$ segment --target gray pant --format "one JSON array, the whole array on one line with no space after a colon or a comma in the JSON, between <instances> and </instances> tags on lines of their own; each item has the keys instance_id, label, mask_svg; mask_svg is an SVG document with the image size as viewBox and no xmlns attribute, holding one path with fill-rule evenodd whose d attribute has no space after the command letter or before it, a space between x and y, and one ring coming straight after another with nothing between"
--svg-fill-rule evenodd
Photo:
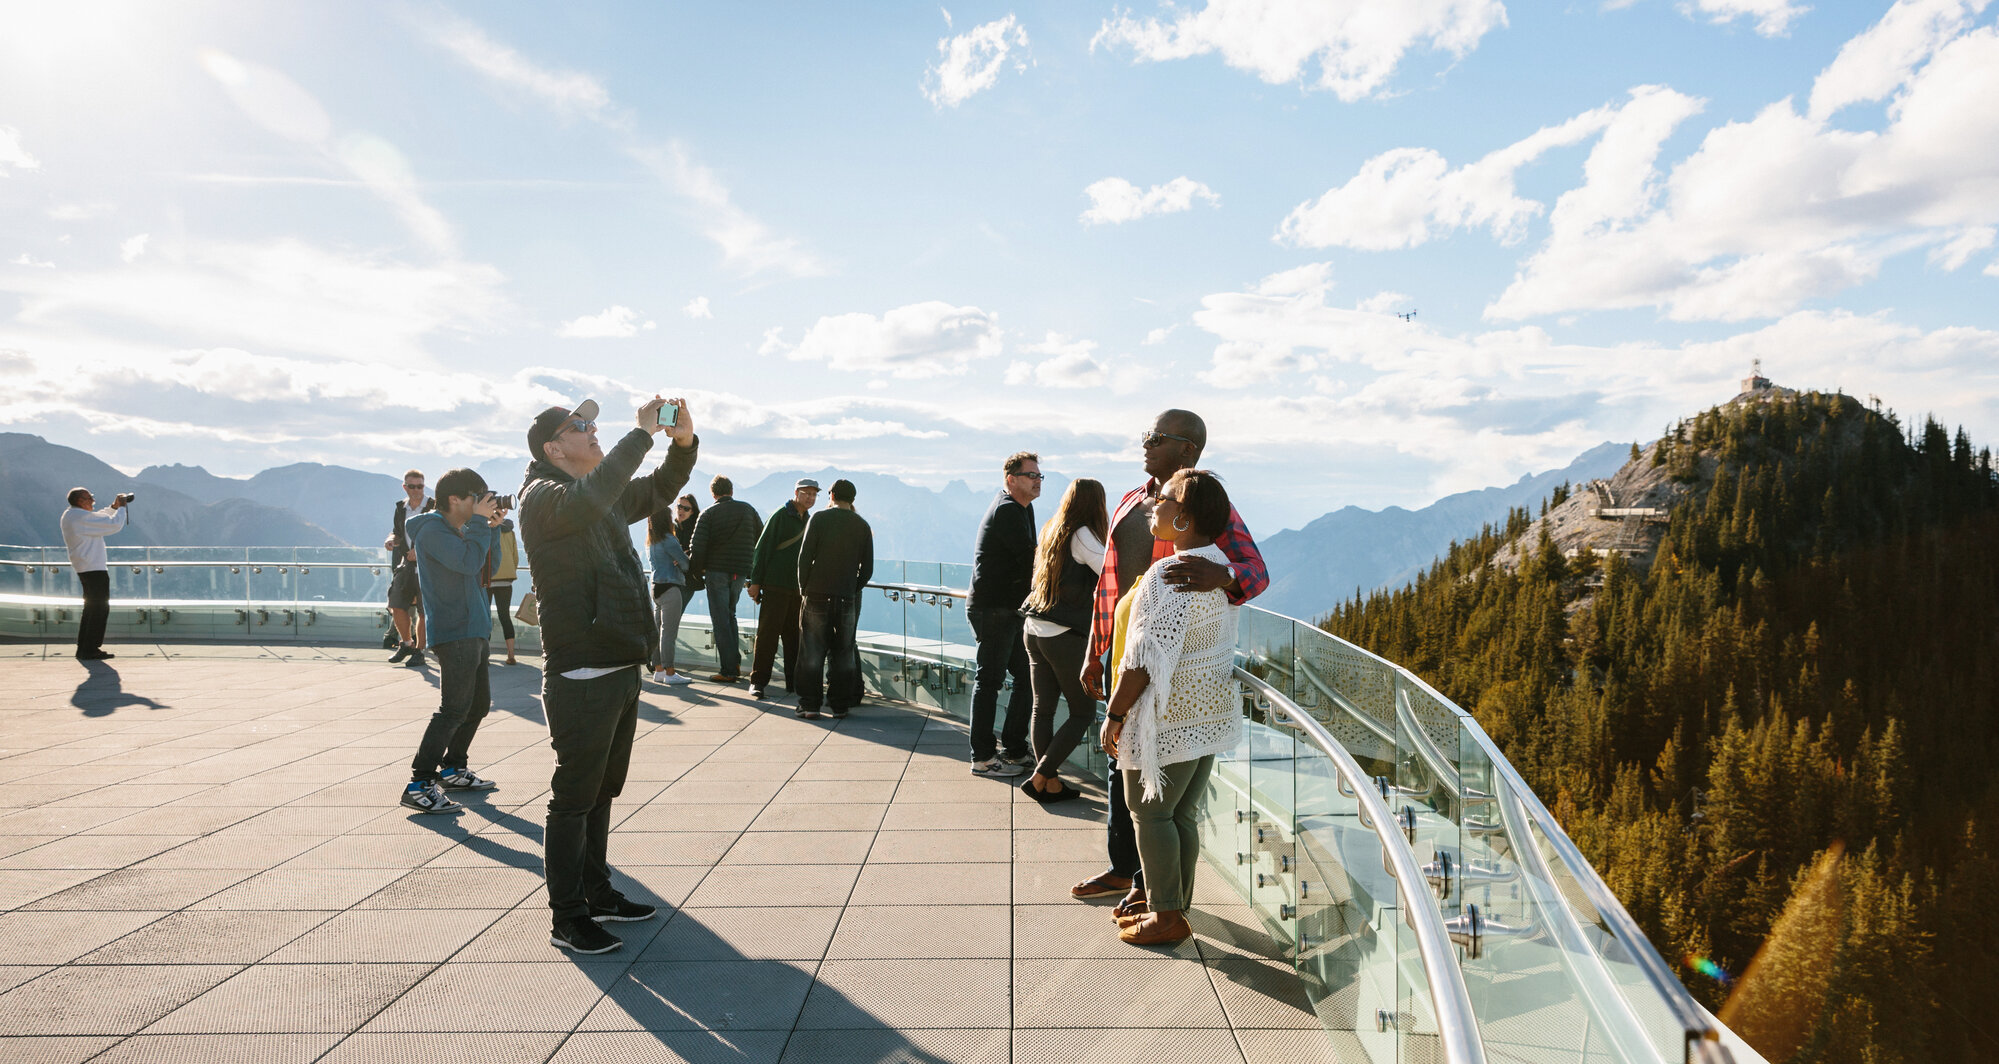
<instances>
[{"instance_id":1,"label":"gray pant","mask_svg":"<svg viewBox=\"0 0 1999 1064\"><path fill-rule=\"evenodd\" d=\"M1037 773L1051 777L1058 775L1064 763L1078 746L1087 727L1095 722L1095 701L1083 686L1079 675L1087 649L1087 635L1073 630L1049 637L1026 634L1025 643L1029 659L1033 701L1031 731ZM1058 700L1067 699L1067 715L1059 729L1054 723Z\"/></svg>"},{"instance_id":2,"label":"gray pant","mask_svg":"<svg viewBox=\"0 0 1999 1064\"><path fill-rule=\"evenodd\" d=\"M654 585L662 589L654 597L660 632L660 638L653 666L655 671L676 670L675 660L677 636L686 603L686 593L683 585Z\"/></svg>"},{"instance_id":3,"label":"gray pant","mask_svg":"<svg viewBox=\"0 0 1999 1064\"><path fill-rule=\"evenodd\" d=\"M425 731L412 764L412 781L437 781L440 777L440 768L448 770L468 767L469 746L491 705L488 664L489 639L470 636L431 647L440 668L440 705Z\"/></svg>"},{"instance_id":4,"label":"gray pant","mask_svg":"<svg viewBox=\"0 0 1999 1064\"><path fill-rule=\"evenodd\" d=\"M1153 912L1183 911L1189 908L1199 856L1198 814L1215 761L1214 754L1195 760L1163 766L1162 795L1155 801L1145 801L1139 771L1129 769L1122 771L1126 802L1131 813L1150 906Z\"/></svg>"},{"instance_id":5,"label":"gray pant","mask_svg":"<svg viewBox=\"0 0 1999 1064\"><path fill-rule=\"evenodd\" d=\"M611 885L607 855L612 802L621 792L629 766L642 678L637 668L627 668L590 680L571 680L554 673L545 673L543 705L556 758L545 829L545 875L554 922L587 915L589 903L609 904L621 896Z\"/></svg>"}]
</instances>

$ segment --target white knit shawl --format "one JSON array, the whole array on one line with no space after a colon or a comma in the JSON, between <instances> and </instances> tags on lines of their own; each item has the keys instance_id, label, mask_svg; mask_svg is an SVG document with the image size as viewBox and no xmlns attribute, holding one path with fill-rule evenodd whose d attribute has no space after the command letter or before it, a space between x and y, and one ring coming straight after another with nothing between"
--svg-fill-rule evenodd
<instances>
[{"instance_id":1,"label":"white knit shawl","mask_svg":"<svg viewBox=\"0 0 1999 1064\"><path fill-rule=\"evenodd\" d=\"M1241 742L1242 724L1239 686L1233 675L1238 613L1222 591L1182 592L1166 586L1162 574L1165 564L1155 564L1142 577L1133 602L1120 670L1145 669L1150 682L1131 709L1118 745L1119 765L1139 771L1145 800L1156 800L1162 794L1162 767L1232 750ZM1228 564L1228 558L1213 545L1180 553Z\"/></svg>"}]
</instances>

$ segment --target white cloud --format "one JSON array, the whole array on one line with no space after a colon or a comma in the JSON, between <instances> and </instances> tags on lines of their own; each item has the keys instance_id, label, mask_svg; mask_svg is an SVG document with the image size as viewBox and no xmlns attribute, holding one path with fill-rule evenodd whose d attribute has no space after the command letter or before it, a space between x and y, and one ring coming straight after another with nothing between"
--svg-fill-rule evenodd
<instances>
[{"instance_id":1,"label":"white cloud","mask_svg":"<svg viewBox=\"0 0 1999 1064\"><path fill-rule=\"evenodd\" d=\"M165 342L196 348L245 344L283 354L318 354L390 364L430 365L426 343L433 336L484 333L508 313L497 269L452 261L418 267L372 255L323 249L294 239L261 244L188 240L114 269L0 274L0 291L21 297L19 321L44 330L90 329L101 318L147 325Z\"/></svg>"},{"instance_id":2,"label":"white cloud","mask_svg":"<svg viewBox=\"0 0 1999 1064\"><path fill-rule=\"evenodd\" d=\"M1027 33L1013 14L978 26L965 33L938 41L939 60L935 65L927 67L922 88L924 96L937 108L956 107L972 96L994 86L1016 48L1025 50L1029 43ZM1027 63L1015 57L1011 65L1017 71L1025 71ZM951 21L946 11L947 29Z\"/></svg>"},{"instance_id":3,"label":"white cloud","mask_svg":"<svg viewBox=\"0 0 1999 1064\"><path fill-rule=\"evenodd\" d=\"M1002 333L997 323L997 315L974 307L955 307L937 300L895 308L878 317L861 312L821 317L794 346L783 342L781 328L766 331L760 354L782 353L792 360L825 362L833 369L884 374L901 379L918 379L965 373L972 361L997 356L1002 349Z\"/></svg>"},{"instance_id":4,"label":"white cloud","mask_svg":"<svg viewBox=\"0 0 1999 1064\"><path fill-rule=\"evenodd\" d=\"M686 304L682 309L682 313L691 319L712 319L714 315L711 308L709 298L705 296L697 296Z\"/></svg>"},{"instance_id":5,"label":"white cloud","mask_svg":"<svg viewBox=\"0 0 1999 1064\"><path fill-rule=\"evenodd\" d=\"M358 131L335 139L332 119L312 94L281 72L211 49L201 52L200 63L244 115L274 134L310 148L348 173L391 207L413 234L439 255L456 256L455 235L445 216L422 197L414 174L399 150L380 137Z\"/></svg>"},{"instance_id":6,"label":"white cloud","mask_svg":"<svg viewBox=\"0 0 1999 1064\"><path fill-rule=\"evenodd\" d=\"M55 264L51 261L34 259L30 253L24 251L10 262L14 265L45 269L54 268ZM3 284L0 288L5 288Z\"/></svg>"},{"instance_id":7,"label":"white cloud","mask_svg":"<svg viewBox=\"0 0 1999 1064\"><path fill-rule=\"evenodd\" d=\"M40 168L40 162L22 146L19 131L12 127L0 126L0 177L11 177L10 170L31 170Z\"/></svg>"},{"instance_id":8,"label":"white cloud","mask_svg":"<svg viewBox=\"0 0 1999 1064\"><path fill-rule=\"evenodd\" d=\"M1543 204L1516 195L1515 172L1554 148L1576 144L1604 130L1618 110L1602 107L1583 113L1559 125L1543 128L1526 138L1452 171L1441 154L1426 148L1398 148L1372 157L1348 183L1294 209L1280 224L1276 239L1293 246L1316 248L1339 246L1373 250L1413 247L1458 228L1486 228L1503 243L1515 243L1524 236L1527 221L1543 212Z\"/></svg>"},{"instance_id":9,"label":"white cloud","mask_svg":"<svg viewBox=\"0 0 1999 1064\"><path fill-rule=\"evenodd\" d=\"M1787 33L1791 23L1810 10L1809 6L1795 3L1791 0L1684 0L1682 6L1690 15L1706 17L1715 24L1724 24L1743 19L1753 22L1755 31L1764 37L1778 37Z\"/></svg>"},{"instance_id":10,"label":"white cloud","mask_svg":"<svg viewBox=\"0 0 1999 1064\"><path fill-rule=\"evenodd\" d=\"M1251 72L1271 85L1297 81L1351 102L1380 92L1407 51L1423 46L1461 57L1475 48L1484 34L1507 23L1500 0L1402 0L1386 4L1363 0L1211 0L1199 11L1172 9L1171 21L1133 18L1127 10L1104 22L1091 42L1091 48L1128 46L1138 61L1167 61L1219 52L1228 66ZM1306 66L1315 59L1319 67L1317 79L1308 79Z\"/></svg>"},{"instance_id":11,"label":"white cloud","mask_svg":"<svg viewBox=\"0 0 1999 1064\"><path fill-rule=\"evenodd\" d=\"M72 203L59 205L49 208L46 213L50 219L58 221L76 221L91 220L108 216L115 212L116 206L110 203Z\"/></svg>"},{"instance_id":12,"label":"white cloud","mask_svg":"<svg viewBox=\"0 0 1999 1064\"><path fill-rule=\"evenodd\" d=\"M1089 340L1076 340L1056 332L1048 332L1043 341L1022 347L1023 352L1050 356L1036 363L1018 362L1009 364L1004 380L1011 385L1033 383L1042 387L1066 389L1101 388L1110 383L1110 370L1104 362L1093 356L1099 344Z\"/></svg>"},{"instance_id":13,"label":"white cloud","mask_svg":"<svg viewBox=\"0 0 1999 1064\"><path fill-rule=\"evenodd\" d=\"M1176 325L1151 329L1144 338L1143 344L1149 346L1157 345L1164 342L1179 326Z\"/></svg>"},{"instance_id":14,"label":"white cloud","mask_svg":"<svg viewBox=\"0 0 1999 1064\"><path fill-rule=\"evenodd\" d=\"M776 272L798 277L817 276L828 271L797 239L778 235L735 202L726 184L676 139L657 144L640 136L636 117L616 107L607 90L587 75L544 68L490 37L476 25L456 18L428 24L430 39L486 77L527 94L563 115L585 117L611 134L618 149L637 162L681 198L690 224L720 248L727 263L746 273Z\"/></svg>"},{"instance_id":15,"label":"white cloud","mask_svg":"<svg viewBox=\"0 0 1999 1064\"><path fill-rule=\"evenodd\" d=\"M1749 118L1709 130L1696 151L1662 176L1656 162L1668 134L1699 108L1697 102L1660 88L1623 107L1588 159L1583 186L1561 196L1550 216L1550 238L1523 266L1510 286L1486 310L1494 318L1518 318L1578 309L1656 306L1678 320L1735 320L1783 315L1808 299L1826 296L1875 277L1886 258L1911 250L1961 240L1965 232L1999 223L1999 107L1999 31L1988 25L1947 39L1895 90L1880 131L1839 130L1781 100ZM1847 81L1825 82L1824 111L1876 91L1857 75ZM1861 53L1842 51L1834 67Z\"/></svg>"},{"instance_id":16,"label":"white cloud","mask_svg":"<svg viewBox=\"0 0 1999 1064\"><path fill-rule=\"evenodd\" d=\"M558 332L560 337L585 339L624 338L636 335L641 329L654 327L654 323L649 321L641 322L641 315L630 308L620 305L613 305L594 315L582 316L565 323Z\"/></svg>"},{"instance_id":17,"label":"white cloud","mask_svg":"<svg viewBox=\"0 0 1999 1064\"><path fill-rule=\"evenodd\" d=\"M1111 177L1093 183L1084 189L1092 204L1081 214L1081 221L1086 224L1119 224L1155 214L1177 213L1190 210L1196 196L1205 199L1212 205L1219 206L1219 197L1205 184L1181 175L1166 183L1142 190L1123 178Z\"/></svg>"},{"instance_id":18,"label":"white cloud","mask_svg":"<svg viewBox=\"0 0 1999 1064\"><path fill-rule=\"evenodd\" d=\"M1904 83L1915 68L1930 57L1943 44L1961 33L1990 0L1900 0L1875 24L1844 44L1833 61L1814 80L1808 112L1814 120L1824 121L1848 105L1885 99Z\"/></svg>"},{"instance_id":19,"label":"white cloud","mask_svg":"<svg viewBox=\"0 0 1999 1064\"><path fill-rule=\"evenodd\" d=\"M141 233L120 242L120 257L127 264L135 261L146 252L150 234Z\"/></svg>"},{"instance_id":20,"label":"white cloud","mask_svg":"<svg viewBox=\"0 0 1999 1064\"><path fill-rule=\"evenodd\" d=\"M1999 231L1989 225L1965 230L1951 239L1932 248L1928 258L1929 263L1948 271L1954 271L1965 265L1972 256L1993 246Z\"/></svg>"}]
</instances>

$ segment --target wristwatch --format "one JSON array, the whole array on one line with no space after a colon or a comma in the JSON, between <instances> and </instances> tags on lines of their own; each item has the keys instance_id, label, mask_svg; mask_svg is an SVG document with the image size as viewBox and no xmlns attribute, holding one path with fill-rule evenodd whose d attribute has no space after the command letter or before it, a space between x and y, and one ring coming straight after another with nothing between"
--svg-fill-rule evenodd
<instances>
[{"instance_id":1,"label":"wristwatch","mask_svg":"<svg viewBox=\"0 0 1999 1064\"><path fill-rule=\"evenodd\" d=\"M1224 566L1228 584L1235 584L1238 580L1238 574L1236 568L1231 564Z\"/></svg>"}]
</instances>

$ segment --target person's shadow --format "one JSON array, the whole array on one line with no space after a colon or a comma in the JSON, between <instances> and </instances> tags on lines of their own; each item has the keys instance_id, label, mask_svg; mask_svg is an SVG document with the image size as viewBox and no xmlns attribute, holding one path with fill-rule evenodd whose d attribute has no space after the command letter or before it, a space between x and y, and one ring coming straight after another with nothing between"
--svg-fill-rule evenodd
<instances>
[{"instance_id":1,"label":"person's shadow","mask_svg":"<svg viewBox=\"0 0 1999 1064\"><path fill-rule=\"evenodd\" d=\"M106 716L126 706L136 706L152 709L172 708L167 704L122 690L120 675L113 666L103 661L87 661L82 663L88 674L73 693L70 702L88 717Z\"/></svg>"}]
</instances>

